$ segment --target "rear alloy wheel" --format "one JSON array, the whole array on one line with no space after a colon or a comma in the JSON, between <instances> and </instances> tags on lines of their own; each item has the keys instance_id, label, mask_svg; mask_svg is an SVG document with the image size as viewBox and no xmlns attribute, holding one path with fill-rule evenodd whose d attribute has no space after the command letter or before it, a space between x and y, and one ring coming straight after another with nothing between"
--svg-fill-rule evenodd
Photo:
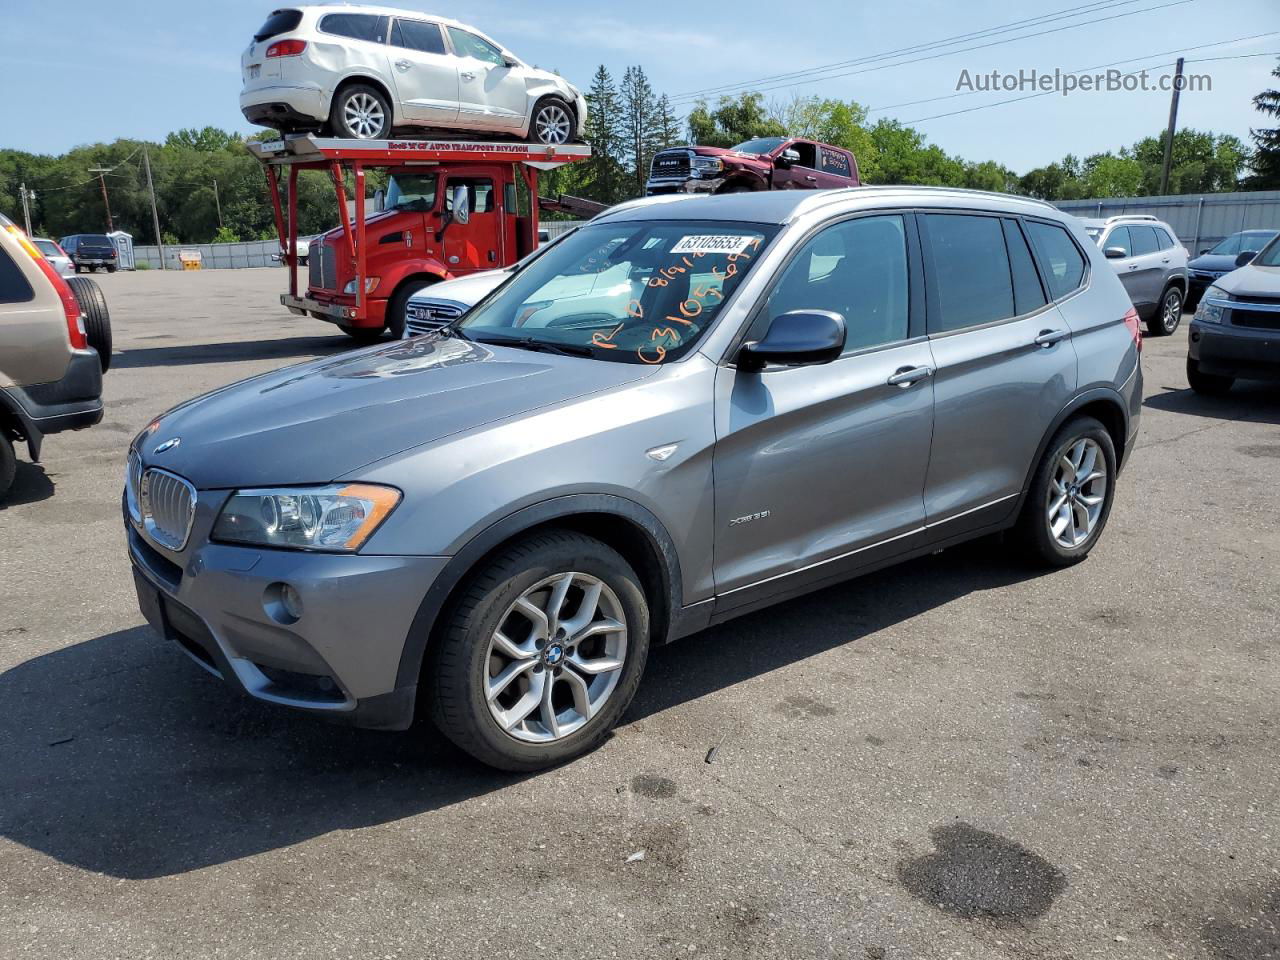
<instances>
[{"instance_id":1,"label":"rear alloy wheel","mask_svg":"<svg viewBox=\"0 0 1280 960\"><path fill-rule=\"evenodd\" d=\"M446 631L434 644L427 680L435 723L455 744L487 764L512 771L532 771L566 761L599 745L633 698L646 660L649 642L649 610L637 576L621 555L596 539L568 531L549 531L512 546L479 572L450 614Z\"/></svg>"},{"instance_id":2,"label":"rear alloy wheel","mask_svg":"<svg viewBox=\"0 0 1280 960\"><path fill-rule=\"evenodd\" d=\"M1175 286L1170 286L1165 291L1161 299L1157 312L1147 324L1148 336L1167 336L1173 334L1179 326L1182 316L1184 299L1181 290Z\"/></svg>"},{"instance_id":3,"label":"rear alloy wheel","mask_svg":"<svg viewBox=\"0 0 1280 960\"><path fill-rule=\"evenodd\" d=\"M1108 519L1113 499L1117 463L1113 441L1105 427L1093 417L1080 417L1065 424L1052 439L1034 475L1018 523L1017 533L1033 558L1050 566L1067 566L1083 560L1097 542Z\"/></svg>"},{"instance_id":4,"label":"rear alloy wheel","mask_svg":"<svg viewBox=\"0 0 1280 960\"><path fill-rule=\"evenodd\" d=\"M391 132L391 111L387 102L380 92L371 86L363 84L355 84L342 90L334 99L331 111L331 126L338 136L354 139L368 140L385 139Z\"/></svg>"},{"instance_id":5,"label":"rear alloy wheel","mask_svg":"<svg viewBox=\"0 0 1280 960\"><path fill-rule=\"evenodd\" d=\"M569 142L573 132L573 119L571 111L562 101L552 98L546 98L538 102L534 109L531 127L531 132L536 142L551 145L561 145Z\"/></svg>"},{"instance_id":6,"label":"rear alloy wheel","mask_svg":"<svg viewBox=\"0 0 1280 960\"><path fill-rule=\"evenodd\" d=\"M1222 396L1228 393L1234 384L1234 378L1230 376L1207 374L1200 371L1198 362L1188 357L1186 363L1186 372L1189 384L1196 393L1209 396Z\"/></svg>"}]
</instances>

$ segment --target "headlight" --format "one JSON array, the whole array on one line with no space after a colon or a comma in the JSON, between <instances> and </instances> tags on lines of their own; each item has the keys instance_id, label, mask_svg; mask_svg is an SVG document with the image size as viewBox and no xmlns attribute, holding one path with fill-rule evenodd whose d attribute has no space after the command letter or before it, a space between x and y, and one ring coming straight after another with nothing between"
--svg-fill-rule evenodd
<instances>
[{"instance_id":1,"label":"headlight","mask_svg":"<svg viewBox=\"0 0 1280 960\"><path fill-rule=\"evenodd\" d=\"M693 169L700 173L715 173L723 170L723 163L719 158L711 157L701 157L695 156L692 161Z\"/></svg>"},{"instance_id":2,"label":"headlight","mask_svg":"<svg viewBox=\"0 0 1280 960\"><path fill-rule=\"evenodd\" d=\"M216 521L212 535L213 540L262 546L334 552L354 552L362 546L400 501L401 493L394 488L364 484L351 484L312 488L238 490L230 497Z\"/></svg>"},{"instance_id":3,"label":"headlight","mask_svg":"<svg viewBox=\"0 0 1280 960\"><path fill-rule=\"evenodd\" d=\"M1232 298L1226 291L1216 285L1211 285L1205 291L1194 315L1194 319L1200 322L1218 324L1222 323L1223 307L1209 302L1212 299L1228 301Z\"/></svg>"},{"instance_id":4,"label":"headlight","mask_svg":"<svg viewBox=\"0 0 1280 960\"><path fill-rule=\"evenodd\" d=\"M365 277L365 293L370 293L377 287L380 278L376 277ZM356 291L356 280L352 279L346 283L343 289L343 294L354 294Z\"/></svg>"}]
</instances>

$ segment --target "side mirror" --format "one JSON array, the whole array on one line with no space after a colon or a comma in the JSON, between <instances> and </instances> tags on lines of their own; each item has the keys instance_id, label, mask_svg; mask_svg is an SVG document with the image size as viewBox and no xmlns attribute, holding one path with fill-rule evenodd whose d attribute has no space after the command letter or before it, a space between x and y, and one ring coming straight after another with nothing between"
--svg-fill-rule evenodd
<instances>
[{"instance_id":1,"label":"side mirror","mask_svg":"<svg viewBox=\"0 0 1280 960\"><path fill-rule=\"evenodd\" d=\"M799 152L792 148L788 148L781 153L777 158L775 162L777 166L783 169L789 168L794 164L800 161L801 158Z\"/></svg>"},{"instance_id":2,"label":"side mirror","mask_svg":"<svg viewBox=\"0 0 1280 960\"><path fill-rule=\"evenodd\" d=\"M1123 247L1115 246L1111 246L1104 249L1104 256L1108 259L1123 259L1130 255Z\"/></svg>"},{"instance_id":3,"label":"side mirror","mask_svg":"<svg viewBox=\"0 0 1280 960\"><path fill-rule=\"evenodd\" d=\"M453 191L452 214L452 219L464 225L470 221L469 194L467 186L456 186Z\"/></svg>"},{"instance_id":4,"label":"side mirror","mask_svg":"<svg viewBox=\"0 0 1280 960\"><path fill-rule=\"evenodd\" d=\"M374 212L382 212L385 208L385 192L380 189L375 191L373 198L373 208Z\"/></svg>"},{"instance_id":5,"label":"side mirror","mask_svg":"<svg viewBox=\"0 0 1280 960\"><path fill-rule=\"evenodd\" d=\"M507 68L512 68L518 66L518 62L512 57L508 55L504 55L503 66Z\"/></svg>"},{"instance_id":6,"label":"side mirror","mask_svg":"<svg viewBox=\"0 0 1280 960\"><path fill-rule=\"evenodd\" d=\"M1235 266L1238 268L1248 264L1257 257L1257 251L1243 251L1235 258Z\"/></svg>"},{"instance_id":7,"label":"side mirror","mask_svg":"<svg viewBox=\"0 0 1280 960\"><path fill-rule=\"evenodd\" d=\"M823 364L837 359L843 351L846 339L846 328L843 316L839 313L819 310L798 310L781 314L773 319L764 337L758 341L747 341L739 349L735 360L740 370L757 371L772 363L789 366L799 366Z\"/></svg>"},{"instance_id":8,"label":"side mirror","mask_svg":"<svg viewBox=\"0 0 1280 960\"><path fill-rule=\"evenodd\" d=\"M1199 255L1204 255L1209 253L1211 248L1206 247L1199 250Z\"/></svg>"}]
</instances>

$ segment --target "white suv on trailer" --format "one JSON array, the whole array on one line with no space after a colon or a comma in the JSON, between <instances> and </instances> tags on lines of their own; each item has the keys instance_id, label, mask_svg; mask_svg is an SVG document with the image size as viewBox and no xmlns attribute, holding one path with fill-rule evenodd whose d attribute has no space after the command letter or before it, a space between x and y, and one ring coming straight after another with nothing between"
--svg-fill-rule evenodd
<instances>
[{"instance_id":1,"label":"white suv on trailer","mask_svg":"<svg viewBox=\"0 0 1280 960\"><path fill-rule=\"evenodd\" d=\"M530 66L477 30L457 22L395 8L323 5L282 8L271 13L242 56L241 111L250 122L284 131L325 130L337 136L361 139L387 139L395 128L412 126L510 136L554 145L582 139L587 105L579 90L557 75Z\"/></svg>"}]
</instances>

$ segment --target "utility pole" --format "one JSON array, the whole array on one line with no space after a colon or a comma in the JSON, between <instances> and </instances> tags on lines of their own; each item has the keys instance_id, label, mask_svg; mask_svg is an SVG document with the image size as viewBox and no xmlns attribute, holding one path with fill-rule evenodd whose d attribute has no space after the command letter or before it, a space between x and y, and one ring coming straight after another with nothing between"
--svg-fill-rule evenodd
<instances>
[{"instance_id":1,"label":"utility pole","mask_svg":"<svg viewBox=\"0 0 1280 960\"><path fill-rule=\"evenodd\" d=\"M108 233L114 232L105 180L105 173L110 172L111 168L96 167L98 168L89 168L88 172L98 174L101 186L106 214Z\"/></svg>"},{"instance_id":2,"label":"utility pole","mask_svg":"<svg viewBox=\"0 0 1280 960\"><path fill-rule=\"evenodd\" d=\"M1167 195L1172 159L1173 140L1176 130L1178 105L1180 92L1183 85L1183 78L1184 58L1179 57L1176 62L1176 67L1165 145L1159 195Z\"/></svg>"},{"instance_id":3,"label":"utility pole","mask_svg":"<svg viewBox=\"0 0 1280 960\"><path fill-rule=\"evenodd\" d=\"M29 198L34 200L34 192L29 192L26 187L25 182L19 184L19 186L26 232L29 238L32 234L32 229L29 205Z\"/></svg>"},{"instance_id":4,"label":"utility pole","mask_svg":"<svg viewBox=\"0 0 1280 960\"><path fill-rule=\"evenodd\" d=\"M158 213L147 146L144 144L143 150L144 154L144 163L153 216L153 224L162 270L166 269L162 236L158 217Z\"/></svg>"},{"instance_id":5,"label":"utility pole","mask_svg":"<svg viewBox=\"0 0 1280 960\"><path fill-rule=\"evenodd\" d=\"M218 184L217 179L212 180L213 185L219 228L223 228L223 223L221 211Z\"/></svg>"}]
</instances>

